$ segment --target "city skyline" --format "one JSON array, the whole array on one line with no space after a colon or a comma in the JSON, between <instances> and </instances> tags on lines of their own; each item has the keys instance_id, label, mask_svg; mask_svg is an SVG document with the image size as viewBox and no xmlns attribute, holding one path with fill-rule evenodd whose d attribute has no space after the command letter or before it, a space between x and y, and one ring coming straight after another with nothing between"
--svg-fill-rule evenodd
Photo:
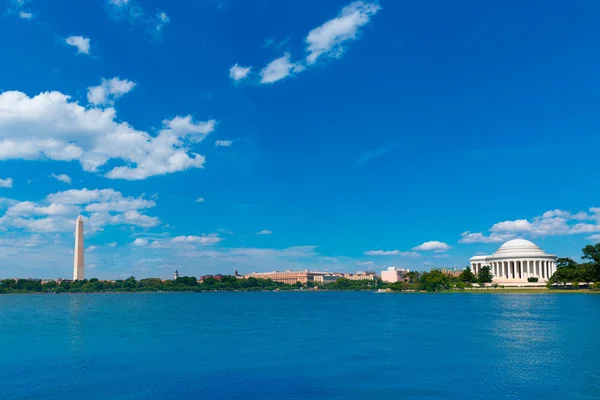
<instances>
[{"instance_id":1,"label":"city skyline","mask_svg":"<svg viewBox=\"0 0 600 400\"><path fill-rule=\"evenodd\" d=\"M600 29L592 17L600 6L592 3L586 11L554 5L526 4L509 1L503 14L490 5L402 4L392 1L315 1L294 4L225 0L185 4L151 0L81 2L62 0L55 2L1 0L0 33L12 38L2 48L10 62L0 65L0 276L68 277L72 274L74 220L81 214L85 224L86 276L102 279L170 277L176 269L183 275L283 270L347 271L382 270L390 266L420 270L467 267L473 255L490 254L509 239L526 238L558 257L580 258L581 248L600 241L600 189L593 184L599 123L597 115L600 57L595 35Z\"/></svg>"}]
</instances>

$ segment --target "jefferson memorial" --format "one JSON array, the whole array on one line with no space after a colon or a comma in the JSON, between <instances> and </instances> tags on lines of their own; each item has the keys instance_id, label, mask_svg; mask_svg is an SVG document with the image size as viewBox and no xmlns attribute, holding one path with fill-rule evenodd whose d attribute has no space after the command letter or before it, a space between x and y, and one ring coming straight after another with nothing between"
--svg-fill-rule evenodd
<instances>
[{"instance_id":1,"label":"jefferson memorial","mask_svg":"<svg viewBox=\"0 0 600 400\"><path fill-rule=\"evenodd\" d=\"M470 258L470 264L472 271L476 274L485 266L490 266L494 283L527 283L529 277L537 277L539 282L547 282L548 278L556 271L556 256L547 254L535 244L527 240L521 239L514 239L503 244L497 251L490 255L477 256Z\"/></svg>"}]
</instances>

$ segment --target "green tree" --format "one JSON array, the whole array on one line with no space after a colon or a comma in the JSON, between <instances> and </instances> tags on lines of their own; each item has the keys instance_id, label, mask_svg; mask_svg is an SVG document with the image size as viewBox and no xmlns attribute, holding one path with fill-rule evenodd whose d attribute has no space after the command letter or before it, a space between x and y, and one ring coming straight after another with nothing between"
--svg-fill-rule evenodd
<instances>
[{"instance_id":1,"label":"green tree","mask_svg":"<svg viewBox=\"0 0 600 400\"><path fill-rule=\"evenodd\" d=\"M466 267L461 273L458 278L461 281L465 283L470 283L475 282L476 278L472 271L470 267Z\"/></svg>"},{"instance_id":2,"label":"green tree","mask_svg":"<svg viewBox=\"0 0 600 400\"><path fill-rule=\"evenodd\" d=\"M423 273L420 278L419 290L424 290L430 292L438 292L444 290L448 290L450 287L450 281L449 276L445 274L438 270L431 270L433 271Z\"/></svg>"},{"instance_id":3,"label":"green tree","mask_svg":"<svg viewBox=\"0 0 600 400\"><path fill-rule=\"evenodd\" d=\"M405 282L393 282L388 285L389 289L393 291L403 291L408 289L409 288L409 284Z\"/></svg>"},{"instance_id":4,"label":"green tree","mask_svg":"<svg viewBox=\"0 0 600 400\"><path fill-rule=\"evenodd\" d=\"M489 266L483 266L480 270L477 277L477 280L480 284L491 283L493 279L493 275L491 272L491 267Z\"/></svg>"},{"instance_id":5,"label":"green tree","mask_svg":"<svg viewBox=\"0 0 600 400\"><path fill-rule=\"evenodd\" d=\"M556 266L558 268L556 269L565 267L576 268L579 264L570 258L566 257L564 258L558 258L556 262Z\"/></svg>"},{"instance_id":6,"label":"green tree","mask_svg":"<svg viewBox=\"0 0 600 400\"><path fill-rule=\"evenodd\" d=\"M600 243L593 245L586 245L583 249L583 254L582 259L591 261L590 274L591 281L596 282L600 281Z\"/></svg>"}]
</instances>

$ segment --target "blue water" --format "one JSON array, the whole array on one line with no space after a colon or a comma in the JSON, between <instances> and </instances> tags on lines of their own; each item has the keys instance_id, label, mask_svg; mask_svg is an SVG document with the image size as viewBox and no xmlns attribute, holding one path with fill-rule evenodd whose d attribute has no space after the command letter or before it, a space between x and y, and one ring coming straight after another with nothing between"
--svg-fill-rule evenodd
<instances>
[{"instance_id":1,"label":"blue water","mask_svg":"<svg viewBox=\"0 0 600 400\"><path fill-rule=\"evenodd\" d=\"M600 399L600 295L440 294L379 294L355 292L351 293L255 293L44 295L0 295L0 399L376 399Z\"/></svg>"}]
</instances>

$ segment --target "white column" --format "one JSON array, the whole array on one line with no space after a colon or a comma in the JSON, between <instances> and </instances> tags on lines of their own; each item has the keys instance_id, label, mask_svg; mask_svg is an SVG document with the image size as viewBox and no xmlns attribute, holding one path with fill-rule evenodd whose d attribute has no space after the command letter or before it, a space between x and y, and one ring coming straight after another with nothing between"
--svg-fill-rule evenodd
<instances>
[{"instance_id":1,"label":"white column","mask_svg":"<svg viewBox=\"0 0 600 400\"><path fill-rule=\"evenodd\" d=\"M542 269L542 278L546 279L546 265L545 261L541 261Z\"/></svg>"}]
</instances>

